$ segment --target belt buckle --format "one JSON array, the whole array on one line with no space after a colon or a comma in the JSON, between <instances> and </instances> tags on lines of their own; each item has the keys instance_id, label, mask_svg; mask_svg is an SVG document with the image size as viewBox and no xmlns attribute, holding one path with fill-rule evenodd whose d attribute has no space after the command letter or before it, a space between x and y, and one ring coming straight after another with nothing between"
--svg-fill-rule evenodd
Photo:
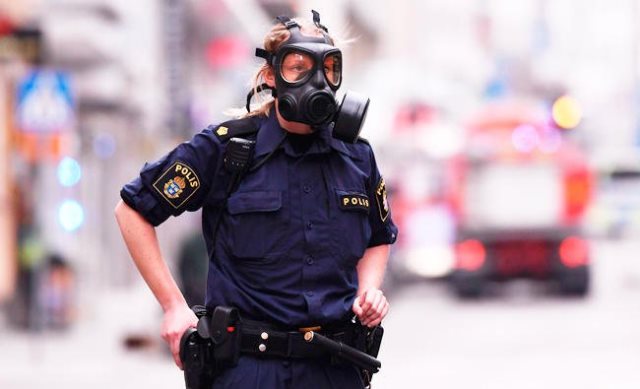
<instances>
[{"instance_id":1,"label":"belt buckle","mask_svg":"<svg viewBox=\"0 0 640 389\"><path fill-rule=\"evenodd\" d=\"M298 331L303 334L312 331L317 332L321 330L321 326L311 326L309 327L302 327L298 328Z\"/></svg>"}]
</instances>

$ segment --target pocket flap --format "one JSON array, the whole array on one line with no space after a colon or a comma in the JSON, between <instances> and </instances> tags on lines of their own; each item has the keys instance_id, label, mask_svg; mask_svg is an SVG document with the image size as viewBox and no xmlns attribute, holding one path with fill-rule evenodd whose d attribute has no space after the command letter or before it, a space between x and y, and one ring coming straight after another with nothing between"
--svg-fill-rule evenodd
<instances>
[{"instance_id":1,"label":"pocket flap","mask_svg":"<svg viewBox=\"0 0 640 389\"><path fill-rule=\"evenodd\" d=\"M280 210L282 203L281 196L281 192L277 191L256 191L252 192L242 192L233 194L228 200L227 205L228 212L233 215L254 212L270 212Z\"/></svg>"}]
</instances>

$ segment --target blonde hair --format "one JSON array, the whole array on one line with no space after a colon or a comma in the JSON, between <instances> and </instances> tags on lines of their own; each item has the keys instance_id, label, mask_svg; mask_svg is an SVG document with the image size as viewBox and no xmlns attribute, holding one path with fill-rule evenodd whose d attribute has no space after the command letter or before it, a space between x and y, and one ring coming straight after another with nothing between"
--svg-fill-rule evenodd
<instances>
[{"instance_id":1,"label":"blonde hair","mask_svg":"<svg viewBox=\"0 0 640 389\"><path fill-rule=\"evenodd\" d=\"M260 103L259 107L243 114L242 117L246 117L263 115L268 116L270 111L274 105L275 101L271 96L267 97L258 92L258 87L265 82L265 73L273 70L270 64L266 62L256 71L251 80L251 85L255 97ZM290 36L290 32L284 24L277 22L265 36L263 45L265 50L270 53L274 54L283 43L288 40ZM307 19L303 18L296 18L292 19L299 24L302 32L306 35L314 35L321 36L323 33L326 34L331 44L335 45L336 39L329 34L325 32Z\"/></svg>"}]
</instances>

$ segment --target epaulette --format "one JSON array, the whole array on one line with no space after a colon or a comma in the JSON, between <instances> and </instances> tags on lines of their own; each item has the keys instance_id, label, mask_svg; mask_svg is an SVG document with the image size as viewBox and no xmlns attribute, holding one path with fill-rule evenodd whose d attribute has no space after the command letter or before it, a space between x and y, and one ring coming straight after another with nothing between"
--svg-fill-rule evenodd
<instances>
[{"instance_id":1,"label":"epaulette","mask_svg":"<svg viewBox=\"0 0 640 389\"><path fill-rule=\"evenodd\" d=\"M213 131L218 138L220 142L224 142L233 137L241 137L254 134L258 132L259 126L255 117L246 117L240 119L230 120L222 123Z\"/></svg>"}]
</instances>

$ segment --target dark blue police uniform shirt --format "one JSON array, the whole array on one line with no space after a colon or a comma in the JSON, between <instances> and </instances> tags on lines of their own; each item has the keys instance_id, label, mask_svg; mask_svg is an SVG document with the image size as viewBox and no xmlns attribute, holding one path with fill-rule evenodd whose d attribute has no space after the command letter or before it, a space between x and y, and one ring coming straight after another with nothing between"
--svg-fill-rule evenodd
<instances>
[{"instance_id":1,"label":"dark blue police uniform shirt","mask_svg":"<svg viewBox=\"0 0 640 389\"><path fill-rule=\"evenodd\" d=\"M218 136L227 132L225 127L211 126L179 146L155 163L145 164L138 177L123 187L121 194L122 199L153 225L158 225L171 216L203 208L202 220L203 232L210 258L206 306L229 305L239 308L242 316L288 327L325 324L350 318L358 284L356 265L368 247L394 243L398 231L392 221L386 198L386 190L371 148L366 142L347 144L332 138L328 130L321 130L308 150L302 153L289 143L272 110L270 117L254 118L260 128L256 136L254 165L273 152L265 164L246 175L224 205L225 194L230 178L223 165L223 155L227 142ZM221 216L216 242L213 241L214 227L219 215Z\"/></svg>"}]
</instances>

